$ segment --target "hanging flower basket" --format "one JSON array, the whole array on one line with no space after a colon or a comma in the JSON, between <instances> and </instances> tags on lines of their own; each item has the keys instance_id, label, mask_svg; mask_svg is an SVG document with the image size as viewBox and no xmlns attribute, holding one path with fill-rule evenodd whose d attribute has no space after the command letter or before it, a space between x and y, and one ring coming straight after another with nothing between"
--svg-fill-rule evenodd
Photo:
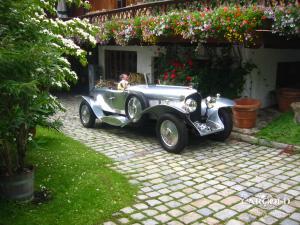
<instances>
[{"instance_id":1,"label":"hanging flower basket","mask_svg":"<svg viewBox=\"0 0 300 225\"><path fill-rule=\"evenodd\" d=\"M261 105L260 101L256 99L247 98L243 98L241 99L236 99L235 101L236 105L233 108L234 121L234 125L239 128L252 128L256 126L257 111Z\"/></svg>"}]
</instances>

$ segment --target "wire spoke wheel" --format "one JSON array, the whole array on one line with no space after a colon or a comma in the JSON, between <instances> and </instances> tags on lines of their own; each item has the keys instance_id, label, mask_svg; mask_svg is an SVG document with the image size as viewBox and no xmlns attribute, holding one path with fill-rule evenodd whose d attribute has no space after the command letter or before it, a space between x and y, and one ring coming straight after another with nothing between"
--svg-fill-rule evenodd
<instances>
[{"instance_id":1,"label":"wire spoke wheel","mask_svg":"<svg viewBox=\"0 0 300 225\"><path fill-rule=\"evenodd\" d=\"M129 101L128 102L128 114L129 118L133 120L134 122L139 120L141 116L142 110L142 105L140 101L137 97L131 97Z\"/></svg>"},{"instance_id":2,"label":"wire spoke wheel","mask_svg":"<svg viewBox=\"0 0 300 225\"><path fill-rule=\"evenodd\" d=\"M173 122L169 120L166 120L161 123L160 131L162 140L165 144L170 147L174 147L178 142L179 136L178 131L176 126Z\"/></svg>"},{"instance_id":3,"label":"wire spoke wheel","mask_svg":"<svg viewBox=\"0 0 300 225\"><path fill-rule=\"evenodd\" d=\"M81 115L82 121L84 124L88 124L90 119L90 113L89 109L87 105L83 105L81 108Z\"/></svg>"},{"instance_id":4,"label":"wire spoke wheel","mask_svg":"<svg viewBox=\"0 0 300 225\"><path fill-rule=\"evenodd\" d=\"M175 115L170 114L166 113L168 114L164 114L160 117L159 118L157 122L156 129L157 136L160 142L162 147L166 150L171 153L179 153L184 149L187 144L188 140L188 134L186 125L184 120L181 118Z\"/></svg>"},{"instance_id":5,"label":"wire spoke wheel","mask_svg":"<svg viewBox=\"0 0 300 225\"><path fill-rule=\"evenodd\" d=\"M80 105L79 113L80 115L80 119L83 126L89 128L93 127L95 124L96 117L89 104L84 100L83 100Z\"/></svg>"}]
</instances>

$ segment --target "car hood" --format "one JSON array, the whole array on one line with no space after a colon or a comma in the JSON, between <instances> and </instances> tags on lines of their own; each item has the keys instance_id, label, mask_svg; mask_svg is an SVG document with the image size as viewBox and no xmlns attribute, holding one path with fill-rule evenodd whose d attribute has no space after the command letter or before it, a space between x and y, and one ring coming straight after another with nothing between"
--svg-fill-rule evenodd
<instances>
[{"instance_id":1,"label":"car hood","mask_svg":"<svg viewBox=\"0 0 300 225\"><path fill-rule=\"evenodd\" d=\"M181 86L158 85L157 85L135 85L137 86L132 86L128 87L128 91L131 92L138 92L142 93L149 98L154 99L179 99L182 101L188 96L192 94L197 93L197 90L189 87Z\"/></svg>"}]
</instances>

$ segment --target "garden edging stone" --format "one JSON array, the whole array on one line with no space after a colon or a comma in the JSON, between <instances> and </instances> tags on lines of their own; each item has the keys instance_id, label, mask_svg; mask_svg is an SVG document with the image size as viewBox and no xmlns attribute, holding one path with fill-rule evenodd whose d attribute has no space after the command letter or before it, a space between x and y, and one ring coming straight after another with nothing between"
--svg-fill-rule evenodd
<instances>
[{"instance_id":1,"label":"garden edging stone","mask_svg":"<svg viewBox=\"0 0 300 225\"><path fill-rule=\"evenodd\" d=\"M246 134L244 134L236 132L232 132L231 135L232 138L236 140L243 141L252 144L264 146L268 147L284 149L290 146L293 146L294 150L299 151L300 151L300 146L277 142L268 140L261 138L257 138L257 137Z\"/></svg>"}]
</instances>

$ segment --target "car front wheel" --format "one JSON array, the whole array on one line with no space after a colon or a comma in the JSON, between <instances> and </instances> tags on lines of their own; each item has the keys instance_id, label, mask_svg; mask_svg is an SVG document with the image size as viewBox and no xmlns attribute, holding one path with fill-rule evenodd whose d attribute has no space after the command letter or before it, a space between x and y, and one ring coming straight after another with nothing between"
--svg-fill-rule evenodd
<instances>
[{"instance_id":1,"label":"car front wheel","mask_svg":"<svg viewBox=\"0 0 300 225\"><path fill-rule=\"evenodd\" d=\"M188 134L187 129L185 123L176 116L169 114L165 114L160 117L157 122L156 128L156 132L159 140L161 144L164 149L171 153L179 153L184 149L187 144L188 140Z\"/></svg>"},{"instance_id":2,"label":"car front wheel","mask_svg":"<svg viewBox=\"0 0 300 225\"><path fill-rule=\"evenodd\" d=\"M80 105L80 111L79 109L80 118L81 122L84 127L89 128L94 127L95 123L96 117L89 104L84 100L83 100Z\"/></svg>"}]
</instances>

